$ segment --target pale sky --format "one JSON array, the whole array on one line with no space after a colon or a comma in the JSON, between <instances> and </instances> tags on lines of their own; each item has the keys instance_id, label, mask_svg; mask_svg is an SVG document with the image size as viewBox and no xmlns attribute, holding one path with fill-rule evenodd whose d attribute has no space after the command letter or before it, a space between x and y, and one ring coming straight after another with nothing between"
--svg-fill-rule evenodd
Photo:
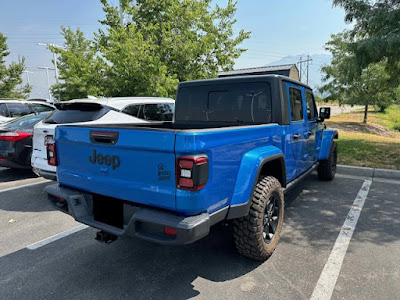
<instances>
[{"instance_id":1,"label":"pale sky","mask_svg":"<svg viewBox=\"0 0 400 300\"><path fill-rule=\"evenodd\" d=\"M243 47L249 50L236 61L236 68L262 66L286 56L306 53L311 54L325 53L323 46L329 39L331 34L339 32L349 26L344 23L344 13L342 9L332 8L332 1L328 0L238 0L238 9L236 14L237 22L235 26L236 31L242 29L253 32L251 38L243 43ZM79 26L89 38L99 27L98 20L104 16L99 0L66 0L62 1L46 0L16 0L2 2L0 13L0 31L8 37L8 45L11 53L7 61L16 60L20 54L25 57L27 70L31 71L30 78L34 88L31 97L42 97L47 95L47 82L44 70L38 70L39 66L52 66L51 60L52 54L45 47L37 45L38 42L47 43L63 44L63 39L60 34L60 26L70 26L75 29ZM55 83L54 71L50 71L50 84ZM224 5L227 0L214 0L217 4ZM111 0L110 3L117 5L118 0Z\"/></svg>"}]
</instances>

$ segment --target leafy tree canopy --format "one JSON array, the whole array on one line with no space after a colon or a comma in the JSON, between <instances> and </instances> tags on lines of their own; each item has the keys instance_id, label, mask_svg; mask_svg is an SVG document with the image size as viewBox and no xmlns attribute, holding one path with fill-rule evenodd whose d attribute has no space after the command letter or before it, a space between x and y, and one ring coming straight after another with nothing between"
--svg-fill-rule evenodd
<instances>
[{"instance_id":1,"label":"leafy tree canopy","mask_svg":"<svg viewBox=\"0 0 400 300\"><path fill-rule=\"evenodd\" d=\"M356 104L365 105L366 107L364 122L367 118L368 105L375 105L382 111L397 100L396 89L391 84L389 80L391 76L386 72L387 60L371 64L364 68L361 73L358 73L358 67L356 55L351 51L351 38L349 32L344 32L338 34L332 35L332 39L326 45L326 50L332 53L333 57L331 65L323 66L322 71L325 75L322 80L326 83L320 89L321 93L330 94L329 98L338 99L340 103Z\"/></svg>"},{"instance_id":2,"label":"leafy tree canopy","mask_svg":"<svg viewBox=\"0 0 400 300\"><path fill-rule=\"evenodd\" d=\"M354 27L350 32L353 39L350 45L350 49L356 54L357 70L359 73L371 63L378 63L382 61L387 61L386 67L391 76L390 81L395 85L399 84L400 78L398 75L400 71L400 10L400 0L333 0L334 5L344 7L346 14L345 18L347 22L354 22Z\"/></svg>"},{"instance_id":3,"label":"leafy tree canopy","mask_svg":"<svg viewBox=\"0 0 400 300\"><path fill-rule=\"evenodd\" d=\"M7 38L0 32L0 98L23 98L27 96L31 90L31 86L27 85L22 87L18 87L22 82L22 75L25 68L25 57L20 58L18 62L14 62L10 63L7 68L5 63L5 59L10 53L6 44Z\"/></svg>"},{"instance_id":4,"label":"leafy tree canopy","mask_svg":"<svg viewBox=\"0 0 400 300\"><path fill-rule=\"evenodd\" d=\"M85 38L83 32L79 29L73 31L69 28L62 27L61 30L65 40L63 48L53 47L49 48L60 55L58 59L58 67L60 83L52 86L52 91L53 95L60 95L61 100L66 100L76 98L85 98L89 95L100 96L105 94L104 83L106 74L107 64L101 56L97 55L98 48L94 42Z\"/></svg>"},{"instance_id":5,"label":"leafy tree canopy","mask_svg":"<svg viewBox=\"0 0 400 300\"><path fill-rule=\"evenodd\" d=\"M118 9L105 0L101 0L106 19L100 21L103 26L95 35L94 40L86 40L80 31L73 32L69 29L63 29L66 50L52 49L60 54L60 72L63 83L53 89L60 89L62 99L69 99L86 95L123 96L174 96L179 81L216 77L218 71L232 69L236 58L245 50L238 46L251 34L242 30L235 34L232 27L235 23L236 2L229 0L226 7L211 7L211 0L137 0L134 6L130 0L124 0L120 2L124 10L126 22L122 27Z\"/></svg>"}]
</instances>

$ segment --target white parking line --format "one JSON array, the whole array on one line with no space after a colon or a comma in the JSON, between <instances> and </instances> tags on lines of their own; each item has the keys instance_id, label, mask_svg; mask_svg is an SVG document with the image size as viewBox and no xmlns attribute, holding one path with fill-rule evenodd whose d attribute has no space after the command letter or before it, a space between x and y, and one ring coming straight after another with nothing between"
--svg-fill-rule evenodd
<instances>
[{"instance_id":1,"label":"white parking line","mask_svg":"<svg viewBox=\"0 0 400 300\"><path fill-rule=\"evenodd\" d=\"M65 231L50 237L42 240L33 244L27 246L26 248L30 250L34 250L39 248L52 242L58 240L67 236L85 229L89 227L88 226L83 224Z\"/></svg>"},{"instance_id":2,"label":"white parking line","mask_svg":"<svg viewBox=\"0 0 400 300\"><path fill-rule=\"evenodd\" d=\"M10 188L2 190L0 190L0 193L5 192L6 192L22 188L36 185L52 181L50 180L42 180L42 181L26 184Z\"/></svg>"},{"instance_id":3,"label":"white parking line","mask_svg":"<svg viewBox=\"0 0 400 300\"><path fill-rule=\"evenodd\" d=\"M372 181L370 180L365 180L361 188L356 197L338 236L332 250L327 262L324 267L316 286L310 299L313 300L329 300L331 297L342 266L343 261L351 239L369 191Z\"/></svg>"}]
</instances>

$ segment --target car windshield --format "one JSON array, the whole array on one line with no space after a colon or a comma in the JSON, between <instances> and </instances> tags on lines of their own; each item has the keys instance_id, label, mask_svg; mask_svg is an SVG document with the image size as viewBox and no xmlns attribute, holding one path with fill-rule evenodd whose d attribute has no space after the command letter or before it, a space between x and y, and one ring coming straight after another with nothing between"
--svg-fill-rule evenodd
<instances>
[{"instance_id":1,"label":"car windshield","mask_svg":"<svg viewBox=\"0 0 400 300\"><path fill-rule=\"evenodd\" d=\"M48 116L50 112L43 112L43 113L27 115L13 120L2 124L0 128L0 129L5 130L9 130L28 129L33 129L34 125L36 124L47 116Z\"/></svg>"}]
</instances>

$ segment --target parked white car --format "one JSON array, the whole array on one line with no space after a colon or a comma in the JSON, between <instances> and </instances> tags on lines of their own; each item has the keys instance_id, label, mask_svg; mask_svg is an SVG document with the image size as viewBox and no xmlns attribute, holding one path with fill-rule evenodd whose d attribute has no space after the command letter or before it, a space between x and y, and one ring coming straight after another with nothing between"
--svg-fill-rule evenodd
<instances>
[{"instance_id":1,"label":"parked white car","mask_svg":"<svg viewBox=\"0 0 400 300\"><path fill-rule=\"evenodd\" d=\"M42 112L55 110L55 107L49 103L41 101L37 101L31 100L30 101L19 99L0 99L0 124L6 122L13 120L18 117L19 117L33 113L38 113Z\"/></svg>"},{"instance_id":2,"label":"parked white car","mask_svg":"<svg viewBox=\"0 0 400 300\"><path fill-rule=\"evenodd\" d=\"M172 121L175 101L170 98L146 97L123 97L119 98L93 99L78 99L60 103L56 105L58 109L34 127L33 148L31 160L32 168L36 175L52 180L56 180L56 166L48 165L47 145L53 143L55 129L57 125L86 123L84 124L107 124L146 123L156 121Z\"/></svg>"}]
</instances>

